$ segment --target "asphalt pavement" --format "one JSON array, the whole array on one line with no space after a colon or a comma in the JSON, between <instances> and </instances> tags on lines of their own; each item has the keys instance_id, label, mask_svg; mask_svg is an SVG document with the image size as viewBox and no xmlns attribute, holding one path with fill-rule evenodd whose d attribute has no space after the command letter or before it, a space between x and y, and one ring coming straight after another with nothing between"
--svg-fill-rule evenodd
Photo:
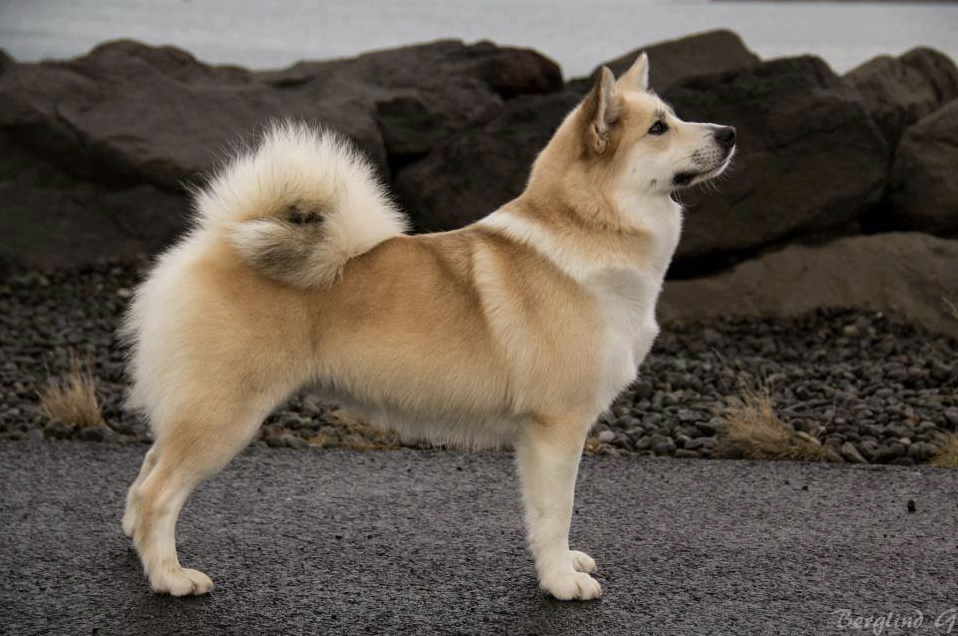
<instances>
[{"instance_id":1,"label":"asphalt pavement","mask_svg":"<svg viewBox=\"0 0 958 636\"><path fill-rule=\"evenodd\" d=\"M151 594L131 545L119 529L124 493L146 448L86 443L0 443L0 632L12 634L750 634L958 634L947 622L958 604L958 471L924 468L666 459L586 458L580 474L572 545L596 558L605 596L598 602L561 603L537 590L531 559L524 548L516 480L509 454L412 451L364 452L251 448L193 495L182 514L178 534L181 562L210 574L216 586L209 596L182 599Z\"/></svg>"}]
</instances>

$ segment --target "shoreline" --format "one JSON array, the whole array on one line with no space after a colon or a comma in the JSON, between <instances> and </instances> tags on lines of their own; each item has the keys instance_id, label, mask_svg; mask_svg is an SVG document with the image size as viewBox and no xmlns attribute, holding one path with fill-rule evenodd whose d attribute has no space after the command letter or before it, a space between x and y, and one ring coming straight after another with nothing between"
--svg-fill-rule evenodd
<instances>
[{"instance_id":1,"label":"shoreline","mask_svg":"<svg viewBox=\"0 0 958 636\"><path fill-rule=\"evenodd\" d=\"M641 44L664 41L718 28L735 29L764 60L810 53L820 55L840 74L880 54L898 55L920 44L937 48L958 59L958 45L952 35L958 24L958 8L948 3L866 3L682 2L665 5L648 1L625 4L608 0L588 5L497 1L483 3L426 1L396 9L368 0L322 10L305 3L286 6L281 14L259 15L252 0L225 5L226 10L210 4L182 3L175 11L145 0L111 0L107 2L53 0L42 4L11 5L0 9L0 45L21 62L80 56L105 40L131 38L157 45L173 45L190 51L207 63L241 65L256 69L275 69L303 60L341 58L413 43L453 38L533 48L558 61L566 79L588 75L597 60L610 59ZM868 24L868 28L849 33L847 23Z\"/></svg>"}]
</instances>

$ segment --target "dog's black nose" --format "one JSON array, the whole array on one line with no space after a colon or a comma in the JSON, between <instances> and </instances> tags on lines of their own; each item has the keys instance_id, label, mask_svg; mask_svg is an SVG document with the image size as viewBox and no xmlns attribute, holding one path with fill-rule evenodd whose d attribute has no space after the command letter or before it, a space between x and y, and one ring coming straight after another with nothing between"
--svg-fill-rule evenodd
<instances>
[{"instance_id":1,"label":"dog's black nose","mask_svg":"<svg viewBox=\"0 0 958 636\"><path fill-rule=\"evenodd\" d=\"M734 145L736 137L736 131L735 127L729 126L723 126L717 130L714 134L717 141L726 147L730 147Z\"/></svg>"}]
</instances>

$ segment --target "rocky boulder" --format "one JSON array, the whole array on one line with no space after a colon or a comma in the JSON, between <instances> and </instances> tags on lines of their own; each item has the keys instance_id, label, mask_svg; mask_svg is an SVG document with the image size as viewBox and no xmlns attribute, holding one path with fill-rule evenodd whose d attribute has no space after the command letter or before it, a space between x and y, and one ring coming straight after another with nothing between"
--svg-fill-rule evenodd
<instances>
[{"instance_id":1,"label":"rocky boulder","mask_svg":"<svg viewBox=\"0 0 958 636\"><path fill-rule=\"evenodd\" d=\"M205 66L185 52L171 47L152 48L128 40L100 45L88 55L69 62L20 63L0 76L0 126L23 145L58 156L58 162L73 173L107 182L142 180L174 191L182 180L207 170L217 155L270 119L290 117L325 123L353 137L374 159L384 165L392 144L400 154L428 152L432 143L465 126L486 109L501 104L504 98L559 89L563 83L557 65L532 51L499 48L487 42L469 46L455 40L374 53L350 59L297 64L286 70L258 73L234 67ZM430 132L415 136L403 127ZM385 141L380 130L390 130Z\"/></svg>"},{"instance_id":2,"label":"rocky boulder","mask_svg":"<svg viewBox=\"0 0 958 636\"><path fill-rule=\"evenodd\" d=\"M657 92L662 93L684 80L691 77L745 69L759 62L759 57L747 48L737 33L727 30L714 30L677 39L660 42L640 47L614 59L601 64L585 79L574 80L569 84L584 92L597 80L601 66L608 66L617 77L626 71L643 51L647 53L651 62L650 81L651 88Z\"/></svg>"},{"instance_id":3,"label":"rocky boulder","mask_svg":"<svg viewBox=\"0 0 958 636\"><path fill-rule=\"evenodd\" d=\"M920 47L910 51L899 57L879 56L846 73L846 79L852 83L862 96L865 107L877 124L890 148L895 148L906 128L958 96L958 68L950 58L932 48Z\"/></svg>"},{"instance_id":4,"label":"rocky boulder","mask_svg":"<svg viewBox=\"0 0 958 636\"><path fill-rule=\"evenodd\" d=\"M128 40L100 45L88 55L68 62L43 62L36 64L18 64L0 77L0 129L31 151L53 158L62 169L80 178L115 186L146 182L175 193L180 190L182 181L196 179L212 166L216 158L273 117L314 118L339 128L357 140L373 157L385 164L385 155L376 123L369 108L356 108L351 117L343 113L343 104L310 103L296 90L277 89L243 68L204 66L187 53L170 47L152 48Z\"/></svg>"},{"instance_id":5,"label":"rocky boulder","mask_svg":"<svg viewBox=\"0 0 958 636\"><path fill-rule=\"evenodd\" d=\"M401 171L394 184L396 194L420 231L437 231L455 229L477 220L518 195L524 189L532 163L567 114L574 108L581 98L577 92L565 91L546 96L524 97L511 101L485 123L464 131L425 158Z\"/></svg>"},{"instance_id":6,"label":"rocky boulder","mask_svg":"<svg viewBox=\"0 0 958 636\"><path fill-rule=\"evenodd\" d=\"M826 244L814 246L796 244L739 265L729 271L705 278L667 282L659 306L659 315L664 320L699 321L722 315L788 317L820 308L852 308L885 312L935 331L958 337L958 317L953 316L944 299L954 300L958 290L958 242L921 233L888 233L844 238Z\"/></svg>"},{"instance_id":7,"label":"rocky boulder","mask_svg":"<svg viewBox=\"0 0 958 636\"><path fill-rule=\"evenodd\" d=\"M718 185L718 192L696 189L683 192L680 197L687 205L687 217L677 257L688 262L746 253L798 235L840 230L881 196L888 159L886 145L856 91L834 73L819 57L796 57L763 62L743 70L689 79L664 94L682 118L691 121L706 121L734 125L738 130L738 153L731 174Z\"/></svg>"},{"instance_id":8,"label":"rocky boulder","mask_svg":"<svg viewBox=\"0 0 958 636\"><path fill-rule=\"evenodd\" d=\"M349 59L324 62L305 62L275 73L258 74L272 86L301 93L310 100L348 100L368 110L382 136L383 145L392 162L402 164L429 152L435 145L474 123L477 117L501 105L505 100L524 95L549 93L563 88L562 72L554 62L531 50L499 47L487 41L468 46L454 39L427 44L371 53ZM345 119L356 115L346 103L334 109Z\"/></svg>"},{"instance_id":9,"label":"rocky boulder","mask_svg":"<svg viewBox=\"0 0 958 636\"><path fill-rule=\"evenodd\" d=\"M958 149L958 99L954 101L923 119L908 129L903 136L893 163L889 188L889 199L892 213L897 224L906 228L943 235L958 234Z\"/></svg>"},{"instance_id":10,"label":"rocky boulder","mask_svg":"<svg viewBox=\"0 0 958 636\"><path fill-rule=\"evenodd\" d=\"M555 63L532 51L498 47L485 41L471 46L457 41L443 41L340 60L301 63L284 70L263 72L202 64L186 52L170 47L151 47L127 40L100 45L89 54L71 61L22 64L0 62L0 143L12 156L0 158L0 213L7 228L23 228L4 238L0 267L81 264L94 254L118 257L131 255L128 250L156 249L183 227L184 182L198 181L225 152L273 118L295 118L328 125L352 137L388 174L390 165L400 165L429 152L435 145L513 97L562 89L561 73ZM66 201L62 219L49 223L56 210L31 212L30 206L43 200L44 191L51 200ZM46 241L51 227L58 227L61 241L40 252L32 251L42 235ZM85 230L66 240L74 224ZM97 233L111 240L92 240Z\"/></svg>"},{"instance_id":11,"label":"rocky boulder","mask_svg":"<svg viewBox=\"0 0 958 636\"><path fill-rule=\"evenodd\" d=\"M0 273L22 268L41 269L79 266L105 258L128 258L140 253L154 253L170 243L185 225L187 206L182 198L158 190L148 185L143 185L119 192L78 190L74 192L44 188L21 187L10 191L0 191L3 197L3 211L0 215Z\"/></svg>"},{"instance_id":12,"label":"rocky boulder","mask_svg":"<svg viewBox=\"0 0 958 636\"><path fill-rule=\"evenodd\" d=\"M141 253L153 253L170 244L187 222L188 204L185 197L163 191L149 184L111 188L94 182L77 179L48 160L29 151L0 131L0 273L16 268L36 269L66 267L85 264L104 257L126 257Z\"/></svg>"}]
</instances>

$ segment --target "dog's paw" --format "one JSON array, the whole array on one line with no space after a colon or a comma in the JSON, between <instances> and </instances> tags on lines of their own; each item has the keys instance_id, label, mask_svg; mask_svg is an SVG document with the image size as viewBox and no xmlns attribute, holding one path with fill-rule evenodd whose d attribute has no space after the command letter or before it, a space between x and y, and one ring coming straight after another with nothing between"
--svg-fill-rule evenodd
<instances>
[{"instance_id":1,"label":"dog's paw","mask_svg":"<svg viewBox=\"0 0 958 636\"><path fill-rule=\"evenodd\" d=\"M572 550L570 553L573 567L577 572L588 573L596 572L597 566L594 560L587 554L583 552Z\"/></svg>"},{"instance_id":2,"label":"dog's paw","mask_svg":"<svg viewBox=\"0 0 958 636\"><path fill-rule=\"evenodd\" d=\"M544 577L540 581L541 587L558 600L591 600L600 598L603 593L598 582L586 573L573 571L559 573Z\"/></svg>"},{"instance_id":3,"label":"dog's paw","mask_svg":"<svg viewBox=\"0 0 958 636\"><path fill-rule=\"evenodd\" d=\"M158 593L167 593L173 596L201 595L208 592L213 587L213 583L207 575L197 570L179 567L175 567L156 573L150 577L152 589Z\"/></svg>"}]
</instances>

